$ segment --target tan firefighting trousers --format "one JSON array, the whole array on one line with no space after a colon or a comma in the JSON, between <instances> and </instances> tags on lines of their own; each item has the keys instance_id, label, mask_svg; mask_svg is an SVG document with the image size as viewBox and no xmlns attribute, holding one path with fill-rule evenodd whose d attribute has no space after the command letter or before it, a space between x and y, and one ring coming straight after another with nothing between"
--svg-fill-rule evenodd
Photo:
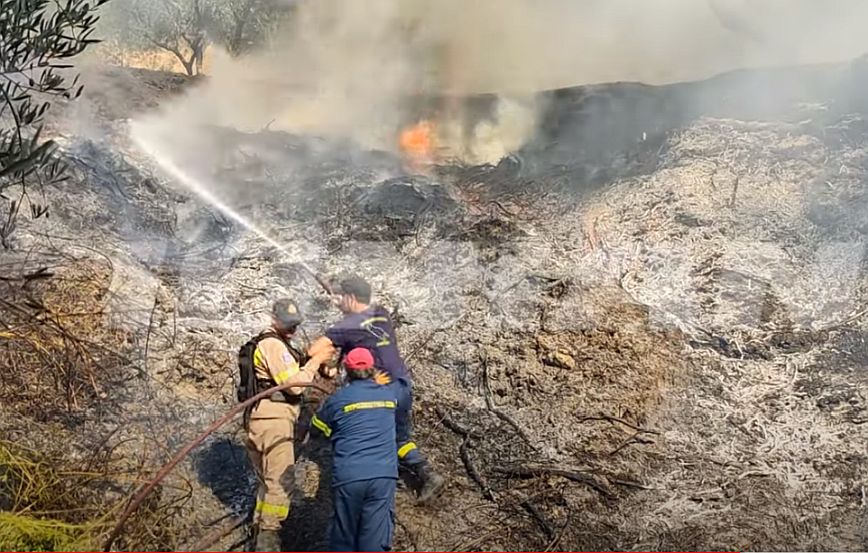
<instances>
[{"instance_id":1,"label":"tan firefighting trousers","mask_svg":"<svg viewBox=\"0 0 868 553\"><path fill-rule=\"evenodd\" d=\"M294 429L298 416L298 411L287 405L280 405L281 416L270 418L264 417L265 413L254 413L254 417L250 420L247 438L247 450L252 465L257 475L258 483L254 520L261 530L279 530L282 522L288 517L294 483ZM258 409L258 411L273 411L269 409Z\"/></svg>"}]
</instances>

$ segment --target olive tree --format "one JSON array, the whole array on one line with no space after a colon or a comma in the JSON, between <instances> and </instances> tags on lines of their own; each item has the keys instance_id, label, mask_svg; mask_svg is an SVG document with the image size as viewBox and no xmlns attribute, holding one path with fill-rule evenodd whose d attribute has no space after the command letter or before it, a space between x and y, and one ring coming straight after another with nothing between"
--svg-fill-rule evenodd
<instances>
[{"instance_id":1,"label":"olive tree","mask_svg":"<svg viewBox=\"0 0 868 553\"><path fill-rule=\"evenodd\" d=\"M208 32L214 42L224 47L231 56L239 56L260 45L269 37L292 10L293 4L284 0L211 0L208 4Z\"/></svg>"},{"instance_id":2,"label":"olive tree","mask_svg":"<svg viewBox=\"0 0 868 553\"><path fill-rule=\"evenodd\" d=\"M230 55L238 56L263 43L292 9L293 2L286 0L114 0L111 16L112 24L104 27L118 43L134 48L158 48L172 53L179 61L188 75L193 76L201 72L205 49L211 44L218 44L226 49Z\"/></svg>"},{"instance_id":3,"label":"olive tree","mask_svg":"<svg viewBox=\"0 0 868 553\"><path fill-rule=\"evenodd\" d=\"M52 103L58 98L73 99L81 94L82 88L77 75L69 75L74 66L69 61L97 41L91 37L98 18L97 11L109 0L0 0L0 197L9 200L7 193L15 186L20 187L20 197L10 201L8 212L0 222L0 242L6 248L22 204L28 198L28 182L44 184L63 180L66 167L55 154L57 147L55 141L42 138L44 116ZM47 207L28 200L32 216L36 218L47 213Z\"/></svg>"},{"instance_id":4,"label":"olive tree","mask_svg":"<svg viewBox=\"0 0 868 553\"><path fill-rule=\"evenodd\" d=\"M119 19L126 19L125 24L120 26L116 31L123 34L132 33L131 39L143 41L145 45L162 49L172 53L183 66L188 75L193 76L201 71L205 50L209 43L206 31L206 20L205 3L210 0L121 0L118 4L121 11Z\"/></svg>"}]
</instances>

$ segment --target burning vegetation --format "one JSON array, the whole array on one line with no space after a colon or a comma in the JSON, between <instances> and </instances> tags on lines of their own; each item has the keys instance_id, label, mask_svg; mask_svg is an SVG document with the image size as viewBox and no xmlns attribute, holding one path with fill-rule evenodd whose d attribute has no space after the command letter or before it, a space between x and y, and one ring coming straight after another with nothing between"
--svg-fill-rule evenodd
<instances>
[{"instance_id":1,"label":"burning vegetation","mask_svg":"<svg viewBox=\"0 0 868 553\"><path fill-rule=\"evenodd\" d=\"M437 140L435 123L428 120L422 120L400 131L399 144L400 150L406 161L409 170L416 172L422 171L425 167L429 167L434 164Z\"/></svg>"},{"instance_id":2,"label":"burning vegetation","mask_svg":"<svg viewBox=\"0 0 868 553\"><path fill-rule=\"evenodd\" d=\"M864 550L868 545L866 490L868 486L868 368L865 256L868 233L868 104L863 96L868 70L864 59L849 63L744 71L662 87L632 83L567 87L540 92L482 93L486 65L459 64L464 35L444 46L420 22L414 2L396 16L385 2L371 2L376 19L357 44L323 3L299 14L306 37L347 39L310 54L318 60L309 82L287 82L288 96L238 85L276 61L258 53L200 80L145 70L91 69L85 76L100 85L50 119L45 129L59 147L51 159L66 177L33 189L34 172L0 190L41 193L32 217L8 217L0 277L0 547L29 550L94 549L117 527L114 549L238 549L256 499L239 420L216 430L116 527L133 494L206 427L234 406L237 348L265 325L272 300L292 296L306 317L298 336L306 345L338 317L314 276L362 273L395 321L401 350L414 374L416 441L449 482L432 505L418 505L409 489L398 489L395 550L604 550L613 549ZM321 390L307 395L297 435L292 505L280 536L285 550L323 550L331 510L329 446L307 431ZM367 70L389 50L378 86L328 65L355 44ZM763 34L762 24L744 25L723 2L713 4L732 26ZM441 72L421 74L433 58ZM291 60L305 49L291 39Z\"/></svg>"},{"instance_id":3,"label":"burning vegetation","mask_svg":"<svg viewBox=\"0 0 868 553\"><path fill-rule=\"evenodd\" d=\"M210 143L219 145L220 166L198 166L182 155L173 160L203 182L244 182L256 195L237 207L257 228L327 274L353 267L373 280L382 301L397 313L399 340L417 381L417 440L449 478L448 488L433 507L416 506L407 491L398 492L397 549L837 548L858 550L864 543L863 515L865 400L862 238L865 133L847 85L826 98L809 89L773 120L753 121L738 106L668 119L667 108L696 86L730 98L758 81L816 80L817 73L795 71L773 79L759 72L734 79L664 88L617 86L555 91L545 101L553 112L537 139L496 165L453 165L433 159L427 176L381 177L405 171L406 155L323 149L305 138L272 131L248 134L212 127ZM104 537L131 488L232 403L236 347L257 328L271 297L298 297L312 338L335 316L293 258L180 189L136 152L121 156L116 143L72 143L64 149L78 181L92 183L83 193L72 184L49 189L47 199L61 207L76 189L76 210L58 208L49 227L27 226L17 235L28 256L5 261L16 276L5 281L4 366L40 366L44 372L17 370L3 375L7 435L26 436L39 451L47 440L68 445L60 460L95 447L96 474L77 488L94 511L62 523L87 525L87 540ZM128 522L116 547L197 547L225 533L251 506L252 483L236 427L214 434ZM282 540L291 549L321 549L330 512L328 451L312 438L299 445L296 496ZM99 253L58 237L91 231ZM608 135L582 132L602 116L614 126ZM226 547L245 536L238 528L218 543ZM88 490L115 489L97 500ZM38 398L54 397L54 411Z\"/></svg>"}]
</instances>

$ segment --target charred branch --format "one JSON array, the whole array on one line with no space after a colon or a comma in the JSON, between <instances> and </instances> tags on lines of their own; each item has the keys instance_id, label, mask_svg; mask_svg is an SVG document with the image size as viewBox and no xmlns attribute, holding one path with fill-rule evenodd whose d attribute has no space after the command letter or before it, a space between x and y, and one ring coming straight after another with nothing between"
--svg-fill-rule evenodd
<instances>
[{"instance_id":1,"label":"charred branch","mask_svg":"<svg viewBox=\"0 0 868 553\"><path fill-rule=\"evenodd\" d=\"M496 472L512 477L525 479L534 478L542 476L556 476L564 478L571 481L583 484L598 492L607 499L611 499L615 497L614 493L612 492L593 475L582 471L551 467L534 466L526 465L528 466L497 467L493 469Z\"/></svg>"},{"instance_id":2,"label":"charred branch","mask_svg":"<svg viewBox=\"0 0 868 553\"><path fill-rule=\"evenodd\" d=\"M549 541L553 540L555 537L555 530L548 520L532 502L528 499L520 503L520 505L533 519L546 536Z\"/></svg>"},{"instance_id":3,"label":"charred branch","mask_svg":"<svg viewBox=\"0 0 868 553\"><path fill-rule=\"evenodd\" d=\"M480 489L484 497L492 502L496 502L496 498L494 493L485 481L473 462L469 451L471 439L468 436L462 443L459 449L459 453L467 473L470 478Z\"/></svg>"},{"instance_id":4,"label":"charred branch","mask_svg":"<svg viewBox=\"0 0 868 553\"><path fill-rule=\"evenodd\" d=\"M526 431L517 423L514 418L508 415L494 405L491 397L491 393L488 370L488 358L482 353L480 357L482 365L482 388L486 405L488 410L500 419L510 425L529 446L534 450L538 449L530 438Z\"/></svg>"},{"instance_id":5,"label":"charred branch","mask_svg":"<svg viewBox=\"0 0 868 553\"><path fill-rule=\"evenodd\" d=\"M481 433L468 429L456 422L439 406L435 406L435 413L442 424L447 428L463 438L469 438L480 439L483 437Z\"/></svg>"},{"instance_id":6,"label":"charred branch","mask_svg":"<svg viewBox=\"0 0 868 553\"><path fill-rule=\"evenodd\" d=\"M435 407L435 412L445 427L451 430L463 438L462 442L459 448L459 454L468 476L480 489L484 497L491 501L496 501L494 493L488 485L476 467L470 455L470 449L472 440L482 438L481 434L469 430L460 425L447 416L443 410L439 407Z\"/></svg>"}]
</instances>

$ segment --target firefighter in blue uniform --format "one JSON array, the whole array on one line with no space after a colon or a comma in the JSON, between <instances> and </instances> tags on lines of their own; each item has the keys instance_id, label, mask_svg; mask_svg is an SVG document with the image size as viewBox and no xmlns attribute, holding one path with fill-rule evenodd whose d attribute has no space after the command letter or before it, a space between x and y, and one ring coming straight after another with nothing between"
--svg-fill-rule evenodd
<instances>
[{"instance_id":1,"label":"firefighter in blue uniform","mask_svg":"<svg viewBox=\"0 0 868 553\"><path fill-rule=\"evenodd\" d=\"M344 314L344 318L326 331L324 336L314 341L309 350L310 357L327 358L339 348L344 356L354 348L361 347L368 349L374 354L376 368L383 372L375 377L380 384L390 384L399 400L396 414L397 450L400 465L419 479L418 499L420 503L425 503L436 497L443 488L445 481L433 468L412 439L412 414L413 392L411 375L399 351L391 319L387 311L379 306L371 304L371 286L358 276L349 276L340 282L335 291L340 309Z\"/></svg>"},{"instance_id":2,"label":"firefighter in blue uniform","mask_svg":"<svg viewBox=\"0 0 868 553\"><path fill-rule=\"evenodd\" d=\"M368 349L356 348L345 355L343 362L349 384L328 398L312 419L311 424L331 440L333 447L333 515L329 532L329 551L390 551L392 542L394 518L394 504L398 474L398 465L395 453L395 413L398 401L392 388L375 383L374 357Z\"/></svg>"}]
</instances>

